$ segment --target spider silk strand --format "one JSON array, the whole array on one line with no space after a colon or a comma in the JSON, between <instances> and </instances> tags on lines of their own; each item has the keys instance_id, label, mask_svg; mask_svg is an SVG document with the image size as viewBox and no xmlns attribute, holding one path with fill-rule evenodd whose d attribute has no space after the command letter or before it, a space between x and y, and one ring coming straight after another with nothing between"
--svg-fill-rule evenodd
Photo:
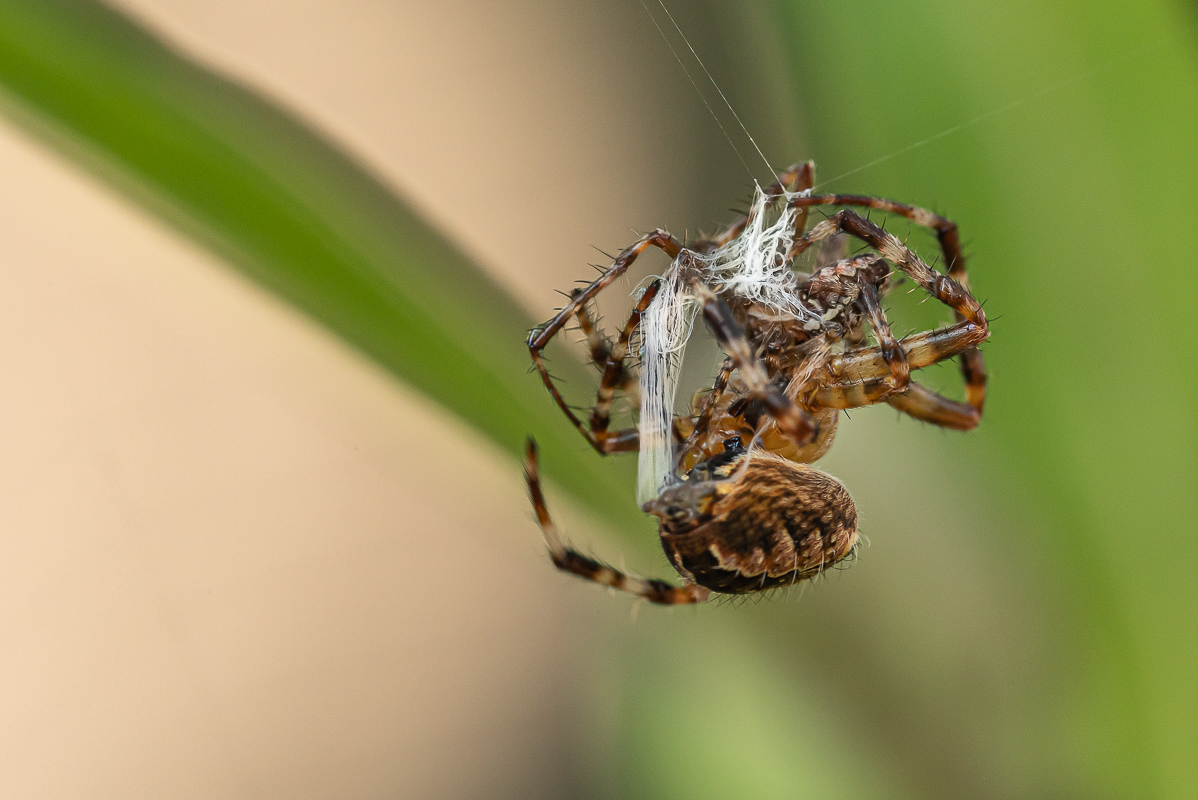
<instances>
[{"instance_id":1,"label":"spider silk strand","mask_svg":"<svg viewBox=\"0 0 1198 800\"><path fill-rule=\"evenodd\" d=\"M709 255L687 251L672 262L642 320L638 472L637 500L642 505L658 496L676 477L673 425L678 378L698 307L694 293L683 270L691 271L698 280L717 289L717 294L743 298L771 311L803 320L819 320L818 315L804 304L799 295L799 277L785 257L794 241L794 227L798 211L787 202L795 194L782 194L782 211L771 214L771 201L758 186L744 232Z\"/></svg>"}]
</instances>

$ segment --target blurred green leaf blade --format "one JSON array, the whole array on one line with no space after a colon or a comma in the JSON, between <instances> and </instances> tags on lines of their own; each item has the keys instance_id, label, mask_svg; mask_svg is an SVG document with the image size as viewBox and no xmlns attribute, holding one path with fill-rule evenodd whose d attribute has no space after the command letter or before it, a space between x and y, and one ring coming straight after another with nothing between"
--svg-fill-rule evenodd
<instances>
[{"instance_id":1,"label":"blurred green leaf blade","mask_svg":"<svg viewBox=\"0 0 1198 800\"><path fill-rule=\"evenodd\" d=\"M0 81L12 116L164 218L207 244L250 277L314 317L397 376L451 410L512 454L519 454L525 433L535 432L547 450L546 471L610 519L628 522L633 516L609 498L630 495L628 469L604 463L587 448L553 408L538 380L529 374L524 338L532 322L509 294L346 153L273 102L193 62L116 11L94 0L8 0L0 3ZM569 378L585 375L580 366L564 359L553 367Z\"/></svg>"}]
</instances>

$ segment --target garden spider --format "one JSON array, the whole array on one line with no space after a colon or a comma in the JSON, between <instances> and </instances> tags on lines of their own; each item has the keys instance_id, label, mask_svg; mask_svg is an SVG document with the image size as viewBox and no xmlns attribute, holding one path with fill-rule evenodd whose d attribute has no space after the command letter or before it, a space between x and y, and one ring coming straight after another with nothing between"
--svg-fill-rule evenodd
<instances>
[{"instance_id":1,"label":"garden spider","mask_svg":"<svg viewBox=\"0 0 1198 800\"><path fill-rule=\"evenodd\" d=\"M526 475L530 496L554 564L561 569L661 604L697 603L713 592L741 594L792 584L814 576L851 554L858 539L855 505L842 483L810 466L830 448L840 411L884 401L910 416L947 428L970 430L978 425L984 404L986 373L978 346L989 337L985 313L970 293L955 223L927 210L883 199L855 195L811 194L815 167L809 162L792 167L757 198L753 209L719 234L685 247L663 229L647 234L617 256L597 280L577 291L554 318L531 333L528 344L534 365L559 408L600 454L641 451L639 500L644 511L658 517L662 547L685 584L637 578L570 549L551 522L539 482L535 442L528 440ZM699 310L727 355L711 389L695 394L689 416L673 415L671 377L671 358L689 335L683 319L688 302ZM568 405L548 372L542 350L575 319L603 376L586 426ZM649 247L658 247L673 260L668 273L647 285L613 345L600 334L590 311L591 299L613 283ZM956 323L896 340L881 306L894 267L953 310ZM947 266L947 276L932 269L904 243L848 207L861 207L897 215L935 231ZM953 357L960 359L967 402L950 400L910 380L910 372ZM610 431L612 404L617 392L640 397L641 416L636 427ZM814 245L818 261L810 277L795 271L794 260ZM846 207L807 229L809 209L820 206ZM836 251L853 238L867 245L867 252L851 257ZM640 370L627 363L632 343L641 340ZM877 344L866 347L866 321Z\"/></svg>"}]
</instances>

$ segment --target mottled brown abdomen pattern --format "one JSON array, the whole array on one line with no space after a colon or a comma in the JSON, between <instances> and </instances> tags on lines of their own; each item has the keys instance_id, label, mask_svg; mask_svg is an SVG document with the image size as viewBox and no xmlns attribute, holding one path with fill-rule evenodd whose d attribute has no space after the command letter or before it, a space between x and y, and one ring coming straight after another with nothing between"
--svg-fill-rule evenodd
<instances>
[{"instance_id":1,"label":"mottled brown abdomen pattern","mask_svg":"<svg viewBox=\"0 0 1198 800\"><path fill-rule=\"evenodd\" d=\"M746 593L795 583L820 573L850 554L857 542L857 518L855 507L845 487L830 476L811 467L755 450L746 470L739 474L740 463L703 520L691 526L675 526L663 521L660 534L665 553L679 571L702 586L721 593Z\"/></svg>"}]
</instances>

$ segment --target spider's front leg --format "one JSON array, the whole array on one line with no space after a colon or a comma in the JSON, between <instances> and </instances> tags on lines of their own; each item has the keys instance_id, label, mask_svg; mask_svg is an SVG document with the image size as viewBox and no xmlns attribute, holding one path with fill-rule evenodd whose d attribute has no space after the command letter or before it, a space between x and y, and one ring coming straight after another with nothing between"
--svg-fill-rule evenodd
<instances>
[{"instance_id":1,"label":"spider's front leg","mask_svg":"<svg viewBox=\"0 0 1198 800\"><path fill-rule=\"evenodd\" d=\"M917 370L936 364L986 340L987 331L966 321L940 329L911 335L898 341L899 346L905 354L910 370ZM859 382L883 377L892 372L880 347L875 346L851 351L832 357L828 363L828 371L834 381L840 383Z\"/></svg>"},{"instance_id":2,"label":"spider's front leg","mask_svg":"<svg viewBox=\"0 0 1198 800\"><path fill-rule=\"evenodd\" d=\"M951 308L965 320L982 329L987 327L986 317L978 301L954 279L935 271L898 239L852 211L843 210L813 227L806 235L797 240L791 250L792 257L801 253L813 244L839 232L844 232L868 244L884 258L901 269L930 294Z\"/></svg>"},{"instance_id":3,"label":"spider's front leg","mask_svg":"<svg viewBox=\"0 0 1198 800\"><path fill-rule=\"evenodd\" d=\"M984 401L985 372L977 346L988 337L988 324L982 307L968 291L952 277L936 272L894 236L849 210L843 210L814 227L792 247L792 255L797 255L813 244L838 232L844 232L868 244L887 260L900 268L931 295L952 308L960 321L943 331L969 343L958 347L952 355L961 355L963 372L966 380L966 398L979 419ZM938 415L927 408L927 400L946 408L953 407L954 402L921 387L917 398L913 395L892 405L904 411L915 410L918 418L938 422ZM881 387L867 380L863 385L841 388L851 396L838 399L851 405L835 406L836 399L828 398L828 407L850 407L886 399L889 395ZM911 349L906 349L912 368L919 368L913 359ZM797 198L797 202L812 198ZM838 391L834 386L829 391Z\"/></svg>"},{"instance_id":4,"label":"spider's front leg","mask_svg":"<svg viewBox=\"0 0 1198 800\"><path fill-rule=\"evenodd\" d=\"M793 402L787 394L771 382L729 306L699 279L691 278L690 284L717 339L724 348L753 396L761 402L780 430L800 448L816 440L818 433L818 424L815 418Z\"/></svg>"},{"instance_id":5,"label":"spider's front leg","mask_svg":"<svg viewBox=\"0 0 1198 800\"><path fill-rule=\"evenodd\" d=\"M883 311L877 288L870 284L861 287L860 299L865 308L867 316L873 329L881 355L889 368L892 380L891 391L900 392L908 387L910 367L905 350L895 338Z\"/></svg>"},{"instance_id":6,"label":"spider's front leg","mask_svg":"<svg viewBox=\"0 0 1198 800\"><path fill-rule=\"evenodd\" d=\"M667 605L700 603L709 599L709 590L690 582L678 586L659 580L640 578L597 561L569 547L561 537L550 517L539 479L536 443L530 437L526 445L525 476L531 501L552 560L557 568L591 581L641 597L653 603Z\"/></svg>"},{"instance_id":7,"label":"spider's front leg","mask_svg":"<svg viewBox=\"0 0 1198 800\"><path fill-rule=\"evenodd\" d=\"M948 270L948 276L953 279L968 293L969 285L965 256L961 248L958 228L956 223L929 210L890 200L866 196L827 194L793 198L790 204L805 213L812 207L822 205L868 207L901 216L918 225L934 231L941 248ZM975 345L959 353L959 361L964 380L967 400L980 417L984 405L987 375L983 357ZM965 320L966 316L955 309L955 315L958 322ZM950 403L956 402L941 398Z\"/></svg>"},{"instance_id":8,"label":"spider's front leg","mask_svg":"<svg viewBox=\"0 0 1198 800\"><path fill-rule=\"evenodd\" d=\"M982 415L975 406L946 398L914 382L910 382L905 390L895 392L892 362L888 361L882 347L876 346L835 356L828 362L827 371L830 381L813 392L812 403L824 408L851 409L885 401L894 407L918 419L945 427L963 430L975 429ZM911 335L897 342L899 349L904 352L910 369L921 369L974 348L985 339L987 333L966 320L943 329Z\"/></svg>"}]
</instances>

